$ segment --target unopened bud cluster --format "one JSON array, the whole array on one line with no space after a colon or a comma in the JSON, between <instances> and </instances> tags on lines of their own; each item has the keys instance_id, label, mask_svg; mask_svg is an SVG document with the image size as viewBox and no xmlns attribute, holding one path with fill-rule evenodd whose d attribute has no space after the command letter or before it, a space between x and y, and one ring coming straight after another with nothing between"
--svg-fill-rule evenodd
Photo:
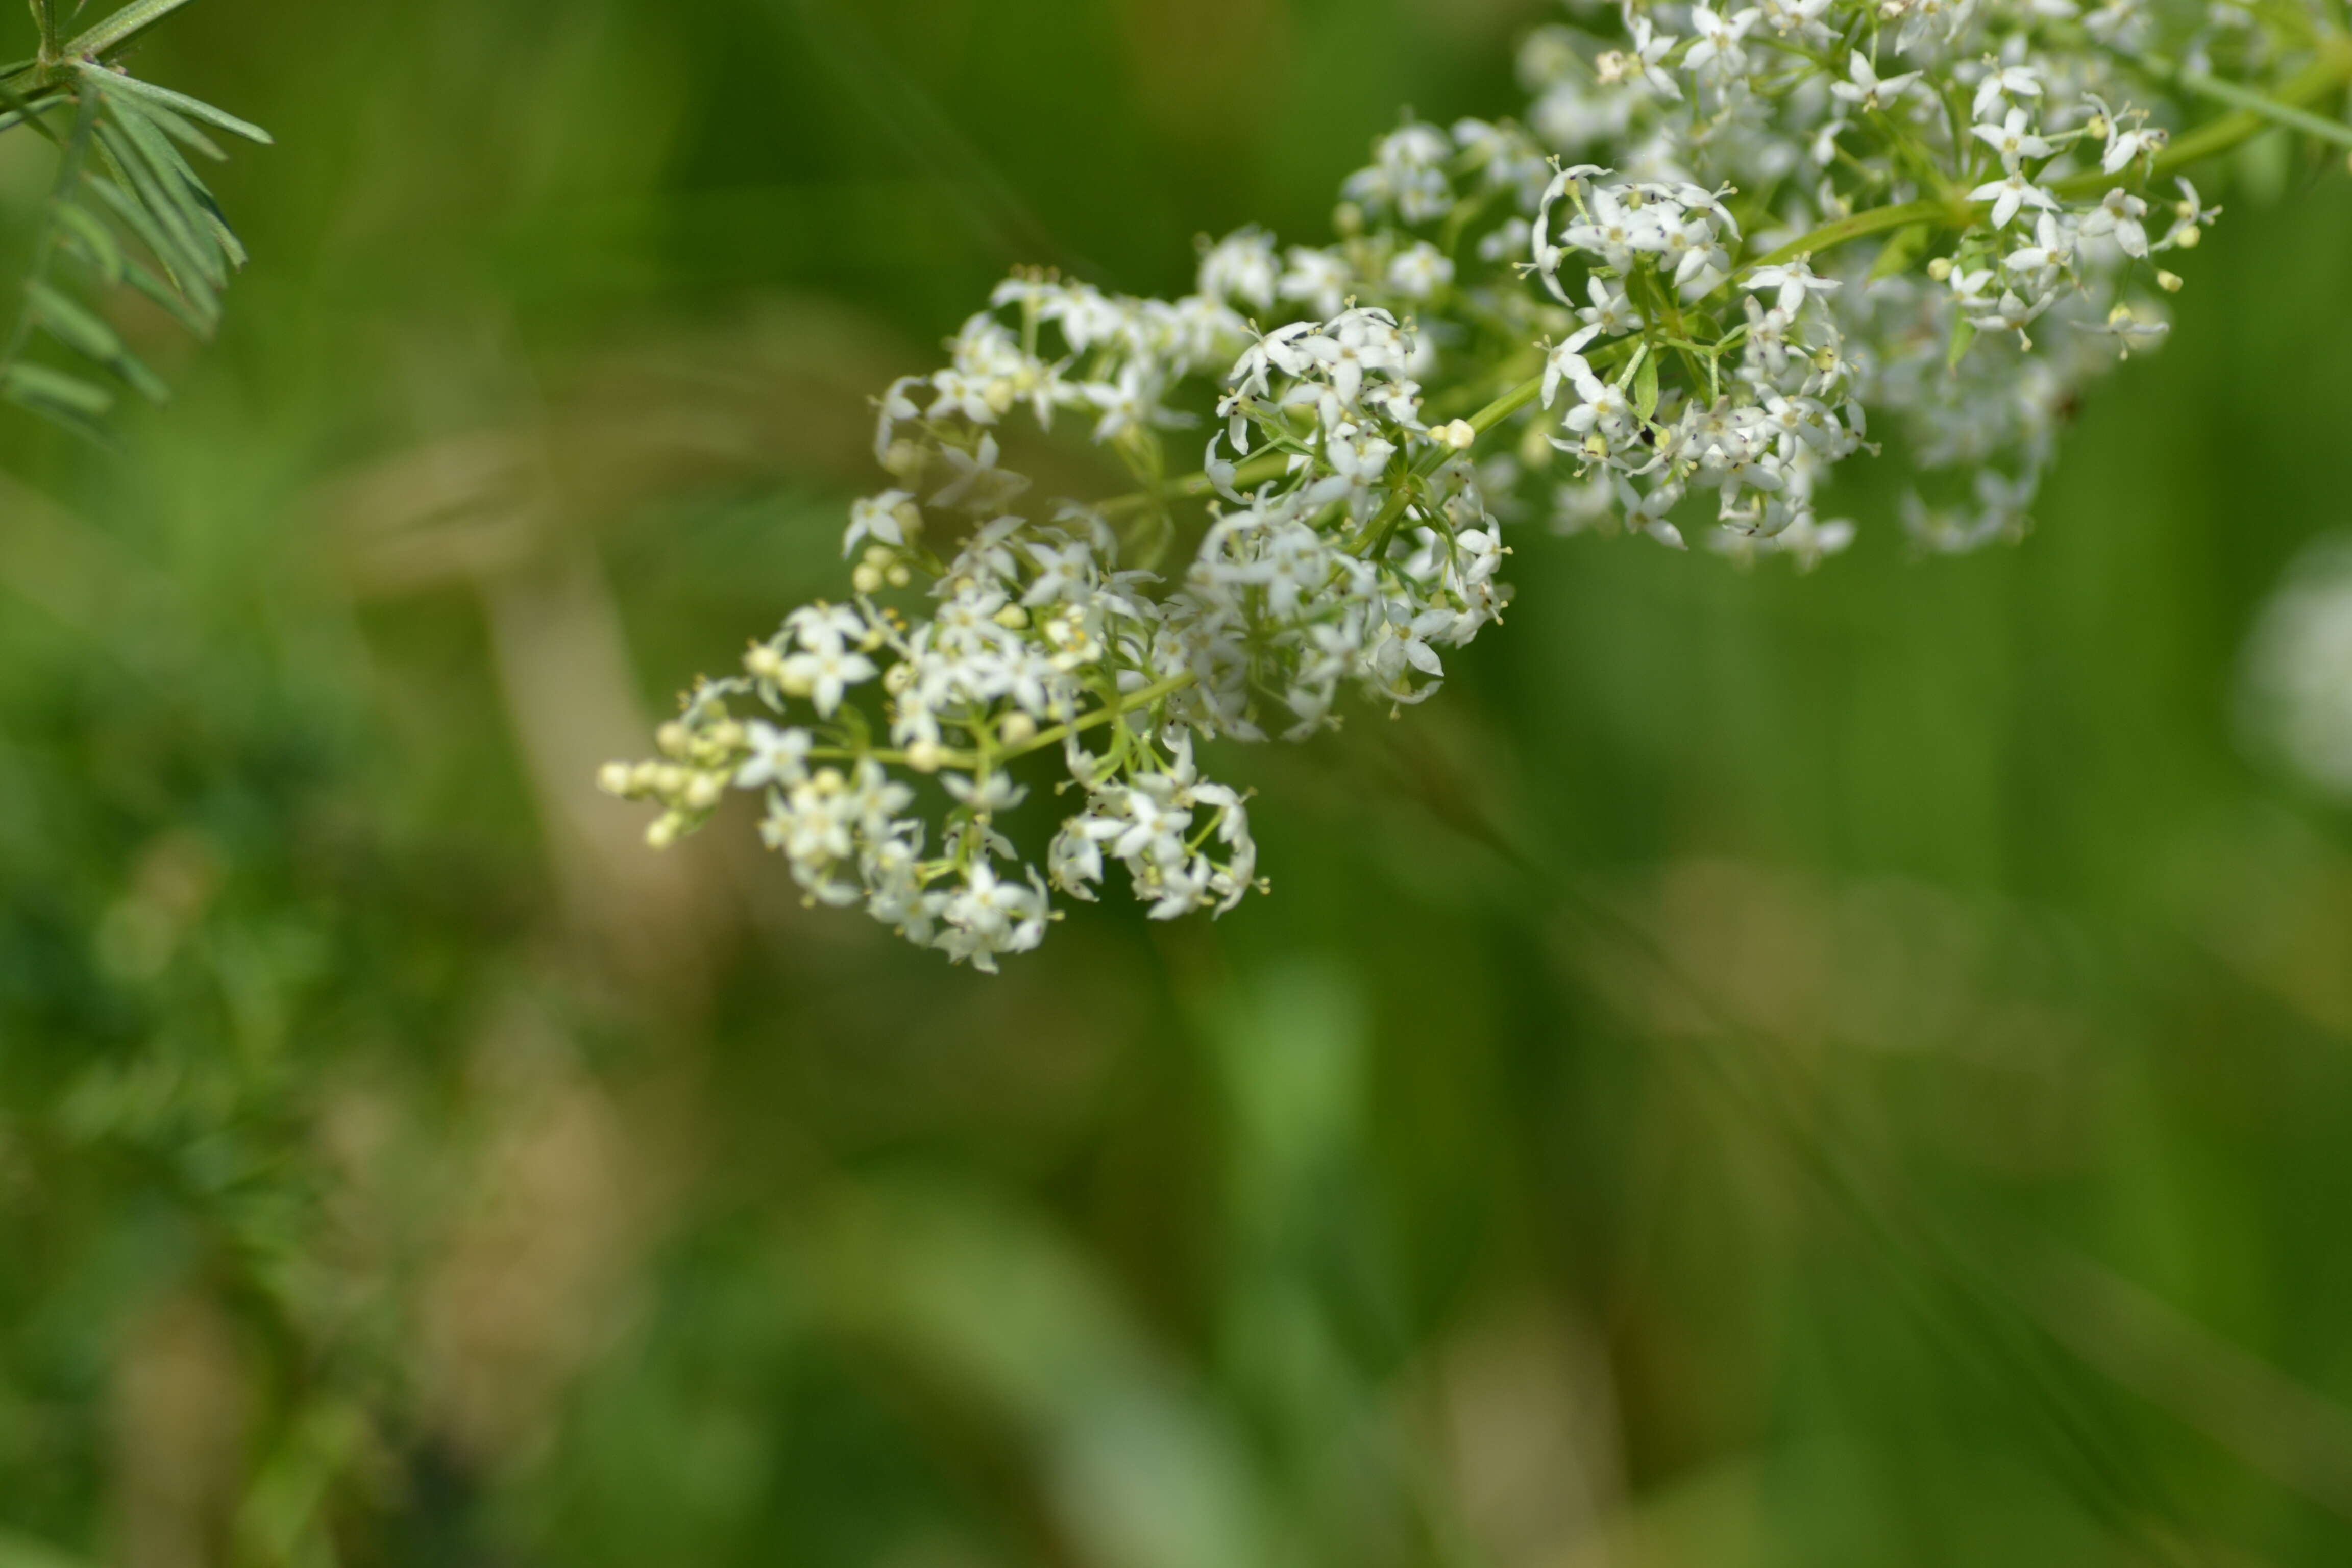
<instances>
[{"instance_id":1,"label":"unopened bud cluster","mask_svg":"<svg viewBox=\"0 0 2352 1568\"><path fill-rule=\"evenodd\" d=\"M1784 553L1807 567L1852 541L1853 522L1817 515L1817 499L1840 461L1891 437L1920 480L1901 509L1921 547L1956 551L2021 532L2063 409L2085 374L2165 331L2157 300L2181 285L2154 257L2195 247L2217 213L2161 162L2184 110L2139 71L2158 46L2260 81L2290 72L2327 24L2316 9L2303 31L2220 6L2169 36L2132 0L1775 0L1736 11L1659 4L1537 33L1521 56L1536 100L1526 122L1404 123L1344 185L1335 245L1286 247L1255 228L1204 247L1195 292L1171 301L1124 297L1042 274L1016 274L950 343L948 365L882 395L873 450L888 484L851 510L848 597L798 608L729 676L699 684L647 762L607 767L605 789L657 805L656 845L702 824L734 790L763 802L762 833L814 901L861 909L910 939L984 969L1043 939L1056 895L1090 900L1118 873L1157 919L1232 908L1260 883L1244 796L1199 771L1204 742L1304 738L1336 723L1349 689L1393 710L1435 690L1447 657L1501 615L1505 521L1636 531L1678 547L1692 526L1735 555ZM1008 450L1075 427L1125 465L1127 493L1044 499ZM1029 805L1048 753L1059 759L1057 828Z\"/></svg>"}]
</instances>

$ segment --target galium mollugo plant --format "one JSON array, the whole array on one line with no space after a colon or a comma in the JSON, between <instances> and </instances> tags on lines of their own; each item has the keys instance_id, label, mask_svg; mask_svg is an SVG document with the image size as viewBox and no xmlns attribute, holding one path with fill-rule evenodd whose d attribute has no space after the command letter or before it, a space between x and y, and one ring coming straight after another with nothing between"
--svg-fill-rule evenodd
<instances>
[{"instance_id":1,"label":"galium mollugo plant","mask_svg":"<svg viewBox=\"0 0 2352 1568\"><path fill-rule=\"evenodd\" d=\"M845 595L797 608L729 675L697 685L648 761L606 767L607 791L656 805L656 847L698 827L736 790L764 801L761 834L814 902L863 910L909 939L983 970L1041 942L1055 903L1124 880L1157 919L1230 910L1262 882L1244 797L1201 771L1207 742L1306 738L1338 722L1350 690L1393 710L1429 699L1456 650L1502 616L1506 525L1634 531L1679 548L1691 530L1736 557L1785 556L1805 570L1850 543L1855 523L1819 510L1836 465L1891 437L1913 473L1901 521L1921 549L1953 552L2021 535L2065 405L2089 374L2163 338L2174 263L2217 217L2188 168L2270 128L2342 147L2352 131L2319 113L2352 84L2352 36L2324 0L2171 10L2140 0L1763 0L1738 9L1675 2L1583 9L1527 40L1519 67L1534 99L1522 121L1403 122L1343 184L1335 244L1286 247L1255 227L1202 247L1196 291L1173 300L1130 298L1038 272L1011 277L950 343L949 363L881 395L873 452L887 480L850 512ZM1008 439L1025 427L1081 431L1127 467L1133 488L1108 498L1045 497L1008 463ZM1051 754L1075 805L1040 856L1004 832ZM1199 471L1171 479L1171 455L1198 451Z\"/></svg>"}]
</instances>

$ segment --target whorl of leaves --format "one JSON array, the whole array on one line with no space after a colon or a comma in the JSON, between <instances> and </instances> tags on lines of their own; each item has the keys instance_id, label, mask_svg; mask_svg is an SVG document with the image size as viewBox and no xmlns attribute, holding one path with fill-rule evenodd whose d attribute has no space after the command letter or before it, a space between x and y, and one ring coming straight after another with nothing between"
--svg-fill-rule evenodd
<instances>
[{"instance_id":1,"label":"whorl of leaves","mask_svg":"<svg viewBox=\"0 0 2352 1568\"><path fill-rule=\"evenodd\" d=\"M225 158L213 132L268 144L268 133L212 105L129 75L120 57L152 26L189 0L138 0L76 36L60 32L59 0L29 0L42 45L36 59L0 68L0 133L26 126L57 147L57 174L30 252L21 309L0 353L0 397L82 434L99 437L121 384L159 404L170 395L161 378L133 353L103 310L107 295L128 287L147 297L199 339L210 339L220 320L222 290L247 255L190 157Z\"/></svg>"}]
</instances>

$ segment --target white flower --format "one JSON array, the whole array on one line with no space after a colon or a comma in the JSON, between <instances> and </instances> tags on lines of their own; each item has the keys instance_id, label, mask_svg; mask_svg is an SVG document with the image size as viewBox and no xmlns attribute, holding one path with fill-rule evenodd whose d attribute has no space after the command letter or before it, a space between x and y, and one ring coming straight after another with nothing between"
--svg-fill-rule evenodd
<instances>
[{"instance_id":1,"label":"white flower","mask_svg":"<svg viewBox=\"0 0 2352 1568\"><path fill-rule=\"evenodd\" d=\"M2111 237L2125 256L2144 259L2150 251L2142 220L2147 209L2145 201L2119 187L2109 190L2099 205L2083 217L2079 230L2085 238Z\"/></svg>"},{"instance_id":2,"label":"white flower","mask_svg":"<svg viewBox=\"0 0 2352 1568\"><path fill-rule=\"evenodd\" d=\"M1971 128L1974 137L1993 149L2000 157L2005 169L2015 172L2024 158L2042 159L2050 156L2053 150L2049 142L2032 131L2029 115L2023 108L2012 108L2000 125L1979 123Z\"/></svg>"},{"instance_id":3,"label":"white flower","mask_svg":"<svg viewBox=\"0 0 2352 1568\"><path fill-rule=\"evenodd\" d=\"M845 534L843 554L845 559L867 538L897 548L908 544L905 509L911 510L914 498L909 492L894 489L853 502L850 524Z\"/></svg>"},{"instance_id":4,"label":"white flower","mask_svg":"<svg viewBox=\"0 0 2352 1568\"><path fill-rule=\"evenodd\" d=\"M837 710L848 688L874 679L879 672L873 662L859 653L834 650L797 654L783 660L784 680L787 689L804 690L821 715L829 719Z\"/></svg>"},{"instance_id":5,"label":"white flower","mask_svg":"<svg viewBox=\"0 0 2352 1568\"><path fill-rule=\"evenodd\" d=\"M1391 287L1409 298L1425 301L1453 281L1455 265L1433 245L1421 241L1395 256L1389 267L1388 278Z\"/></svg>"},{"instance_id":6,"label":"white flower","mask_svg":"<svg viewBox=\"0 0 2352 1568\"><path fill-rule=\"evenodd\" d=\"M941 773L939 778L948 793L961 804L977 812L992 813L1013 809L1026 798L1028 790L1014 784L1010 775L1000 769L973 778L957 773Z\"/></svg>"},{"instance_id":7,"label":"white flower","mask_svg":"<svg viewBox=\"0 0 2352 1568\"><path fill-rule=\"evenodd\" d=\"M1890 107L1913 91L1921 73L1914 71L1880 79L1869 59L1857 50L1850 53L1847 80L1831 82L1830 92L1837 99L1864 111L1881 110Z\"/></svg>"},{"instance_id":8,"label":"white flower","mask_svg":"<svg viewBox=\"0 0 2352 1568\"><path fill-rule=\"evenodd\" d=\"M2126 117L2106 114L2105 105L2095 99L2107 125L2107 138L2101 162L2102 172L2112 174L2118 173L2138 158L2161 149L2169 139L2161 128L2148 126L2143 114Z\"/></svg>"},{"instance_id":9,"label":"white flower","mask_svg":"<svg viewBox=\"0 0 2352 1568\"><path fill-rule=\"evenodd\" d=\"M925 377L908 376L897 380L877 402L878 412L875 452L877 463L888 467L890 449L899 423L921 417L921 411L908 395L910 388L926 384Z\"/></svg>"},{"instance_id":10,"label":"white flower","mask_svg":"<svg viewBox=\"0 0 2352 1568\"><path fill-rule=\"evenodd\" d=\"M2221 215L2221 207L2202 207L2196 187L2185 178L2175 178L2182 199L2175 205L2173 220L2165 237L2157 248L2194 247L2200 241L2202 228L2210 225Z\"/></svg>"},{"instance_id":11,"label":"white flower","mask_svg":"<svg viewBox=\"0 0 2352 1568\"><path fill-rule=\"evenodd\" d=\"M1337 315L1345 308L1346 297L1355 279L1346 258L1336 252L1299 247L1287 251L1288 267L1278 281L1278 289L1281 299L1306 306L1316 317L1327 319Z\"/></svg>"},{"instance_id":12,"label":"white flower","mask_svg":"<svg viewBox=\"0 0 2352 1568\"><path fill-rule=\"evenodd\" d=\"M1777 289L1776 307L1782 314L1792 317L1801 310L1809 296L1827 296L1842 288L1839 280L1822 279L1812 272L1807 261L1801 258L1787 264L1756 268L1740 284L1749 290Z\"/></svg>"},{"instance_id":13,"label":"white flower","mask_svg":"<svg viewBox=\"0 0 2352 1568\"><path fill-rule=\"evenodd\" d=\"M929 499L929 505L962 509L976 513L993 511L1028 489L1028 479L997 468L1000 450L992 436L982 434L971 453L951 444L940 447L937 454L953 473L950 481Z\"/></svg>"},{"instance_id":14,"label":"white flower","mask_svg":"<svg viewBox=\"0 0 2352 1568\"><path fill-rule=\"evenodd\" d=\"M1580 336L1588 338L1595 333L1610 336L1617 336L1638 330L1643 322L1623 289L1596 277L1588 280L1588 296L1591 302L1590 306L1578 310L1578 315L1587 325Z\"/></svg>"},{"instance_id":15,"label":"white flower","mask_svg":"<svg viewBox=\"0 0 2352 1568\"><path fill-rule=\"evenodd\" d=\"M1203 295L1265 310L1274 304L1281 272L1272 235L1256 227L1244 227L1203 251L1197 286Z\"/></svg>"},{"instance_id":16,"label":"white flower","mask_svg":"<svg viewBox=\"0 0 2352 1568\"><path fill-rule=\"evenodd\" d=\"M2020 171L2012 170L2004 180L1986 183L1969 192L1970 201L1992 203L1991 224L1996 228L2004 227L2027 208L2053 212L2059 210L2055 198L2047 191L2033 184Z\"/></svg>"},{"instance_id":17,"label":"white flower","mask_svg":"<svg viewBox=\"0 0 2352 1568\"><path fill-rule=\"evenodd\" d=\"M795 784L806 778L806 759L812 745L812 738L806 730L780 728L755 719L744 726L752 755L740 766L733 781L738 788L751 790L776 784Z\"/></svg>"},{"instance_id":18,"label":"white flower","mask_svg":"<svg viewBox=\"0 0 2352 1568\"><path fill-rule=\"evenodd\" d=\"M1972 117L1977 121L1986 121L2003 99L2041 98L2043 89L2037 71L2031 66L2010 65L1988 71L1978 85L1971 108Z\"/></svg>"},{"instance_id":19,"label":"white flower","mask_svg":"<svg viewBox=\"0 0 2352 1568\"><path fill-rule=\"evenodd\" d=\"M1704 4L1694 5L1690 20L1696 39L1684 57L1684 68L1695 74L1729 76L1745 69L1747 61L1739 44L1762 15L1756 7L1745 8L1725 18Z\"/></svg>"},{"instance_id":20,"label":"white flower","mask_svg":"<svg viewBox=\"0 0 2352 1568\"><path fill-rule=\"evenodd\" d=\"M2004 259L2005 266L2012 271L2041 274L2064 268L2073 259L2073 249L2056 216L2045 211L2037 217L2035 243L2010 253Z\"/></svg>"}]
</instances>

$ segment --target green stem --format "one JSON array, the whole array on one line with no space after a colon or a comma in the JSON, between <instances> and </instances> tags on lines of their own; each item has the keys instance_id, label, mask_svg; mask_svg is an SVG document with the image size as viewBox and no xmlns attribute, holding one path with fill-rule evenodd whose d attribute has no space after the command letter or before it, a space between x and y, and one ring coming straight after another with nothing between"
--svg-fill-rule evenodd
<instances>
[{"instance_id":1,"label":"green stem","mask_svg":"<svg viewBox=\"0 0 2352 1568\"><path fill-rule=\"evenodd\" d=\"M1927 221L1949 227L1964 227L1974 222L1990 205L1923 199L1891 206L1876 208L1827 224L1757 258L1739 269L1743 273L1766 266L1779 265L1874 235Z\"/></svg>"},{"instance_id":2,"label":"green stem","mask_svg":"<svg viewBox=\"0 0 2352 1568\"><path fill-rule=\"evenodd\" d=\"M1003 748L997 755L1005 762L1055 745L1071 735L1093 729L1131 711L1153 705L1166 697L1195 685L1197 678L1189 671L1124 695L1087 715L1067 722L1043 730L1027 742Z\"/></svg>"},{"instance_id":3,"label":"green stem","mask_svg":"<svg viewBox=\"0 0 2352 1568\"><path fill-rule=\"evenodd\" d=\"M2296 84L2291 84L2277 100L2199 72L2182 70L2175 79L2185 91L2235 106L2243 115L2294 130L2340 145L2352 146L2352 127L2313 113L2298 106L2298 100L2288 97ZM2345 60L2339 59L2319 78L2306 98L2315 98L2346 79ZM2174 160L2179 147L2186 146L2190 139L2186 138L2159 159L2159 163ZM2339 54L2352 53L2352 47L2336 39Z\"/></svg>"},{"instance_id":4,"label":"green stem","mask_svg":"<svg viewBox=\"0 0 2352 1568\"><path fill-rule=\"evenodd\" d=\"M1481 437L1539 395L1543 378L1539 374L1518 384L1470 416L1466 422ZM1368 543L1363 552L1366 559L1377 559L1401 521L1411 496L1412 486L1399 486L1368 530ZM1423 469L1414 470L1416 482L1454 454L1440 451Z\"/></svg>"},{"instance_id":5,"label":"green stem","mask_svg":"<svg viewBox=\"0 0 2352 1568\"><path fill-rule=\"evenodd\" d=\"M1077 719L1042 730L1027 741L993 751L989 762L1000 764L1049 748L1071 736L1098 727L1132 711L1153 705L1167 697L1195 685L1198 678L1189 671L1129 693ZM903 765L908 762L905 751L823 747L811 749L806 755L816 761L852 761L869 758L885 763ZM980 753L942 750L940 766L971 770L983 761Z\"/></svg>"},{"instance_id":6,"label":"green stem","mask_svg":"<svg viewBox=\"0 0 2352 1568\"><path fill-rule=\"evenodd\" d=\"M64 46L65 58L71 60L104 56L125 46L175 10L187 4L189 0L136 0Z\"/></svg>"}]
</instances>

